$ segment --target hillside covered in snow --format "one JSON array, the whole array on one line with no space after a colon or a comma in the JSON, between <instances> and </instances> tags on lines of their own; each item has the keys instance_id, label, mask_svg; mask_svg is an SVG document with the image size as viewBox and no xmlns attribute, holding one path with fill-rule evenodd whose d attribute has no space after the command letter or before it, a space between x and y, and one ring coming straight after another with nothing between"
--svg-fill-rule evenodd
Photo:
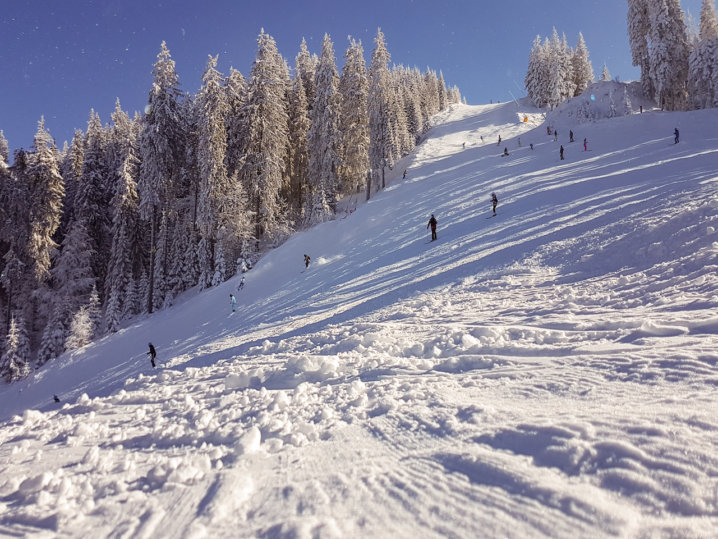
<instances>
[{"instance_id":1,"label":"hillside covered in snow","mask_svg":"<svg viewBox=\"0 0 718 539\"><path fill-rule=\"evenodd\" d=\"M710 537L718 527L718 140L718 109L673 113L643 109L621 89L591 90L594 99L576 98L547 117L524 101L482 106L455 105L441 115L419 148L390 172L388 186L369 201L345 201L347 211L336 219L300 233L264 257L237 291L238 278L201 293L185 293L171 308L136 321L116 333L58 360L25 380L0 388L0 536L127 537ZM432 212L438 219L438 240L431 243L427 223ZM146 353L148 341L158 349L158 368L152 369ZM499 198L496 218L491 214L490 193ZM239 309L232 314L228 294L236 294ZM673 144L673 128L680 129L681 143ZM547 134L547 124L559 132L558 140ZM303 254L313 259L305 271Z\"/></svg>"}]
</instances>

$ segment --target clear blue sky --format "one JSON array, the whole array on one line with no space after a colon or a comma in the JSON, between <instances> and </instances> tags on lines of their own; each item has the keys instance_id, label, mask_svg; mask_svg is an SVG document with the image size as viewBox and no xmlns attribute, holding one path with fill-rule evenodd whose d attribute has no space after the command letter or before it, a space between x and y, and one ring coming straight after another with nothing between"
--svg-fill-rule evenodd
<instances>
[{"instance_id":1,"label":"clear blue sky","mask_svg":"<svg viewBox=\"0 0 718 539\"><path fill-rule=\"evenodd\" d=\"M622 0L513 0L509 2L477 0L257 0L166 0L5 0L0 11L0 125L12 149L30 146L41 114L58 145L71 138L75 128L85 129L91 107L108 123L117 96L129 114L144 108L152 78L152 68L163 40L168 43L184 92L196 93L209 54L219 54L219 70L226 74L231 65L247 76L256 52L256 38L262 28L276 39L280 51L292 68L303 36L312 52L319 53L324 32L331 36L340 66L349 35L362 40L368 61L378 26L383 29L393 63L442 70L448 84L458 86L470 105L524 96L523 82L533 38L550 35L554 26L575 46L579 32L583 32L597 77L605 61L612 75L624 80L635 80L640 73L631 64L626 29L626 2ZM701 0L682 0L683 9L698 19Z\"/></svg>"}]
</instances>

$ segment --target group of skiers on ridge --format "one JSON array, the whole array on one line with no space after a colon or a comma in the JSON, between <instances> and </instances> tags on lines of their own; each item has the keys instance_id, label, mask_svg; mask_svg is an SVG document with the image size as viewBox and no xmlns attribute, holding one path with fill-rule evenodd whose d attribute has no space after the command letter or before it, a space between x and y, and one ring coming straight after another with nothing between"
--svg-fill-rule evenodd
<instances>
[{"instance_id":1,"label":"group of skiers on ridge","mask_svg":"<svg viewBox=\"0 0 718 539\"><path fill-rule=\"evenodd\" d=\"M426 228L431 230L431 241L437 240L437 228L438 222L434 214L432 213ZM157 354L156 350L152 343L148 343L149 349L147 353L150 357L152 368L156 367L155 361ZM492 216L496 216L496 210L498 203L498 199L495 193L492 192L491 196L492 210ZM232 312L236 312L236 297L230 292L230 304ZM674 144L678 144L679 140L679 131L677 127L674 130ZM304 254L305 269L308 269L311 260L309 255ZM243 275L237 289L240 291L244 288L245 278ZM562 144L560 147L560 160L564 160L564 148ZM574 135L572 130L569 130L569 142L574 142ZM508 148L505 146L502 156L509 156ZM587 138L583 139L584 151L587 151ZM553 130L554 140L557 140L558 133L557 130ZM552 132L551 127L547 125L547 132L550 136ZM54 398L55 402L60 402L58 397L55 394ZM498 145L500 145L502 140L500 134L498 140ZM406 169L403 174L404 179L406 176ZM533 150L533 142L529 146ZM465 142L463 146L465 149Z\"/></svg>"}]
</instances>

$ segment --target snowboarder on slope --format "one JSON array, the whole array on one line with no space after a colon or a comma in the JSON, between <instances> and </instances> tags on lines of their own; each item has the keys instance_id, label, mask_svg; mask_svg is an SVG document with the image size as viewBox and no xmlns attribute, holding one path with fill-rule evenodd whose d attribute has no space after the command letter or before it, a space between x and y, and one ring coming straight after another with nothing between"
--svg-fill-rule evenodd
<instances>
[{"instance_id":1,"label":"snowboarder on slope","mask_svg":"<svg viewBox=\"0 0 718 539\"><path fill-rule=\"evenodd\" d=\"M560 151L560 160L564 160L564 148L561 144Z\"/></svg>"},{"instance_id":2,"label":"snowboarder on slope","mask_svg":"<svg viewBox=\"0 0 718 539\"><path fill-rule=\"evenodd\" d=\"M505 147L502 156L509 156L509 153L507 147Z\"/></svg>"},{"instance_id":3,"label":"snowboarder on slope","mask_svg":"<svg viewBox=\"0 0 718 539\"><path fill-rule=\"evenodd\" d=\"M148 343L149 347L149 351L146 353L150 356L151 362L152 367L155 368L156 367L155 362L156 354L157 356L156 351L152 343Z\"/></svg>"},{"instance_id":4,"label":"snowboarder on slope","mask_svg":"<svg viewBox=\"0 0 718 539\"><path fill-rule=\"evenodd\" d=\"M436 226L437 228L437 221L434 215L435 214L432 214L429 220L427 226L427 230L430 226L431 228L432 238L431 242L437 239Z\"/></svg>"},{"instance_id":5,"label":"snowboarder on slope","mask_svg":"<svg viewBox=\"0 0 718 539\"><path fill-rule=\"evenodd\" d=\"M230 303L232 311L233 312L235 312L236 308L236 299L234 295L230 293Z\"/></svg>"},{"instance_id":6,"label":"snowboarder on slope","mask_svg":"<svg viewBox=\"0 0 718 539\"><path fill-rule=\"evenodd\" d=\"M495 217L496 213L496 208L498 203L498 199L494 192L493 194L492 192L491 198L493 214Z\"/></svg>"},{"instance_id":7,"label":"snowboarder on slope","mask_svg":"<svg viewBox=\"0 0 718 539\"><path fill-rule=\"evenodd\" d=\"M674 140L674 144L677 144L679 141L679 131L677 127L674 130L674 135L675 139Z\"/></svg>"},{"instance_id":8,"label":"snowboarder on slope","mask_svg":"<svg viewBox=\"0 0 718 539\"><path fill-rule=\"evenodd\" d=\"M310 263L310 259L309 255L305 254L304 253L305 268L308 268Z\"/></svg>"}]
</instances>

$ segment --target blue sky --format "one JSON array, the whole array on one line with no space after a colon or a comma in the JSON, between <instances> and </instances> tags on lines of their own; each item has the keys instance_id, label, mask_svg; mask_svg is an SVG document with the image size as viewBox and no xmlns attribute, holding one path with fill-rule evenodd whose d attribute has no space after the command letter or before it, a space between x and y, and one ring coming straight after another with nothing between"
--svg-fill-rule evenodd
<instances>
[{"instance_id":1,"label":"blue sky","mask_svg":"<svg viewBox=\"0 0 718 539\"><path fill-rule=\"evenodd\" d=\"M109 123L116 97L130 114L144 108L152 78L152 68L162 41L166 41L175 62L183 91L196 93L209 54L219 54L219 69L226 74L231 66L248 75L256 50L256 39L262 27L276 39L280 51L292 67L303 36L312 52L319 53L324 33L331 35L340 66L349 35L362 40L368 61L378 26L383 29L393 63L442 70L448 84L458 86L470 105L524 96L523 81L534 36L549 36L554 25L574 47L579 32L583 32L597 76L606 62L612 75L624 80L635 80L640 73L632 66L626 31L626 2L621 0L514 0L510 2L475 0L438 1L434 0L270 0L251 2L236 0L117 1L65 0L15 0L5 2L0 13L0 126L12 149L30 146L41 115L60 146L71 138L75 128L85 129L92 107ZM682 0L683 9L698 19L701 0Z\"/></svg>"}]
</instances>

